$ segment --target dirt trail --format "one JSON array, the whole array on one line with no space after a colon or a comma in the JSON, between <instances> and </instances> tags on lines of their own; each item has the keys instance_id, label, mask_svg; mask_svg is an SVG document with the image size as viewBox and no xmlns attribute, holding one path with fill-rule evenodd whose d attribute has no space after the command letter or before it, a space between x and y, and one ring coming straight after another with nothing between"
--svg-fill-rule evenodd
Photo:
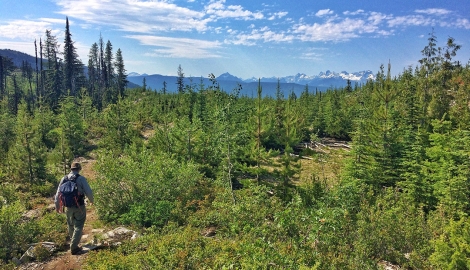
<instances>
[{"instance_id":1,"label":"dirt trail","mask_svg":"<svg viewBox=\"0 0 470 270\"><path fill-rule=\"evenodd\" d=\"M71 255L70 250L57 252L48 260L44 262L34 262L21 265L18 269L24 269L59 270L82 269L83 262L88 255L88 252L94 252L92 251L86 251L79 255ZM81 245L92 241L93 237L93 229L92 225L97 221L98 217L95 211L95 207L88 205L87 208L87 218L84 226L82 239L81 240ZM87 178L90 183L95 180L96 173L93 169L93 167L95 160L80 158L79 162L81 162L82 168L80 174Z\"/></svg>"}]
</instances>

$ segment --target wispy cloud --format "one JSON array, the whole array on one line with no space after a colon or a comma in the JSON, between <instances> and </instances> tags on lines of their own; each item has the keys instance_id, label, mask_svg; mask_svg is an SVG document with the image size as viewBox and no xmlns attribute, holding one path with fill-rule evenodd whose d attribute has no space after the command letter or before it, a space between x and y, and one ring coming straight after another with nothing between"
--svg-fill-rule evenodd
<instances>
[{"instance_id":1,"label":"wispy cloud","mask_svg":"<svg viewBox=\"0 0 470 270\"><path fill-rule=\"evenodd\" d=\"M455 26L459 28L470 29L470 21L468 19L464 19L460 18L461 19L457 19L455 23Z\"/></svg>"},{"instance_id":2,"label":"wispy cloud","mask_svg":"<svg viewBox=\"0 0 470 270\"><path fill-rule=\"evenodd\" d=\"M356 15L363 14L365 11L361 9L354 11L346 11L342 13L345 15Z\"/></svg>"},{"instance_id":3,"label":"wispy cloud","mask_svg":"<svg viewBox=\"0 0 470 270\"><path fill-rule=\"evenodd\" d=\"M277 12L269 15L271 16L267 19L269 20L272 20L279 19L287 15L289 13L287 12Z\"/></svg>"},{"instance_id":4,"label":"wispy cloud","mask_svg":"<svg viewBox=\"0 0 470 270\"><path fill-rule=\"evenodd\" d=\"M198 59L211 58L218 58L223 57L216 50L221 48L221 43L217 41L210 41L185 38L176 38L159 36L141 35L128 35L127 38L138 40L141 44L156 47L151 53L147 53L144 55L160 57L181 58Z\"/></svg>"},{"instance_id":5,"label":"wispy cloud","mask_svg":"<svg viewBox=\"0 0 470 270\"><path fill-rule=\"evenodd\" d=\"M389 27L395 27L422 26L428 26L435 25L437 22L434 18L422 16L423 15L410 15L408 16L401 16L390 18L387 22Z\"/></svg>"},{"instance_id":6,"label":"wispy cloud","mask_svg":"<svg viewBox=\"0 0 470 270\"><path fill-rule=\"evenodd\" d=\"M430 9L425 9L415 10L416 13L420 13L430 15L446 15L452 13L452 11L446 9L434 8L428 8Z\"/></svg>"},{"instance_id":7,"label":"wispy cloud","mask_svg":"<svg viewBox=\"0 0 470 270\"><path fill-rule=\"evenodd\" d=\"M246 45L250 46L255 45L259 42L272 42L276 43L285 42L292 42L296 37L292 35L285 32L274 31L267 27L263 27L259 29L254 29L250 32L246 32L241 33L239 32L235 33L232 37L225 39L225 43L229 44L242 45Z\"/></svg>"},{"instance_id":8,"label":"wispy cloud","mask_svg":"<svg viewBox=\"0 0 470 270\"><path fill-rule=\"evenodd\" d=\"M311 51L309 52L302 52L300 56L299 55L299 59L309 60L316 61L322 61L323 59L323 54L316 52Z\"/></svg>"},{"instance_id":9,"label":"wispy cloud","mask_svg":"<svg viewBox=\"0 0 470 270\"><path fill-rule=\"evenodd\" d=\"M297 19L289 17L287 12L277 10L265 11L252 11L241 5L227 5L225 0L210 0L204 4L198 1L188 0L191 7L178 6L176 1L163 0L54 0L60 9L57 13L66 15L75 20L82 28L91 28L95 25L104 25L129 33L129 37L136 39L145 44L151 40L153 46L159 47L155 53L172 57L187 55L183 50L189 48L182 45L178 48L171 48L177 45L169 42L182 41L182 44L192 44L189 51L196 49L202 56L213 55L213 50L226 44L253 45L262 43L303 42L342 42L357 38L386 36L394 34L397 29L413 27L438 25L444 27L470 29L470 23L468 19L456 16L447 16L455 12L440 8L419 9L400 16L360 9L352 11L336 12L330 9L322 9L312 14L316 15ZM47 28L63 29L63 20L43 18L31 21L23 20L12 21L0 26L0 37L13 39L42 35ZM201 34L211 33L211 35L201 35L211 40L193 39L178 39L166 36L176 32L197 32ZM245 28L240 28L238 24L247 23ZM225 23L224 27L217 23L221 21ZM53 28L58 22L61 27ZM193 52L190 57L195 57Z\"/></svg>"},{"instance_id":10,"label":"wispy cloud","mask_svg":"<svg viewBox=\"0 0 470 270\"><path fill-rule=\"evenodd\" d=\"M323 23L305 24L305 23L296 25L294 28L294 33L298 34L299 39L303 41L310 41L314 42L319 41L334 41L334 42L347 40L359 37L363 33L371 33L379 29L376 25L367 22L363 20L356 20L347 18L340 21L336 21L330 20Z\"/></svg>"},{"instance_id":11,"label":"wispy cloud","mask_svg":"<svg viewBox=\"0 0 470 270\"><path fill-rule=\"evenodd\" d=\"M110 25L124 31L144 33L158 31L191 31L189 30L203 31L207 29L207 23L211 20L204 17L204 12L192 10L188 8L178 6L168 1L119 0L111 1L97 0L56 0L57 5L62 9L58 12L67 15L70 17L78 18L89 23L93 23L103 25Z\"/></svg>"},{"instance_id":12,"label":"wispy cloud","mask_svg":"<svg viewBox=\"0 0 470 270\"><path fill-rule=\"evenodd\" d=\"M27 40L31 40L31 37L42 37L45 33L46 29L51 30L52 34L56 35L60 32L59 28L55 28L54 24L59 23L58 20L46 18L43 18L38 20L15 20L7 22L6 24L0 25L0 37L12 39ZM60 26L63 27L64 21L62 20L59 22L63 25Z\"/></svg>"},{"instance_id":13,"label":"wispy cloud","mask_svg":"<svg viewBox=\"0 0 470 270\"><path fill-rule=\"evenodd\" d=\"M260 12L252 12L243 8L242 6L238 5L233 5L225 6L225 0L212 0L205 8L207 15L216 15L215 19L229 18L233 18L245 20L251 20L262 19L264 18L264 14Z\"/></svg>"}]
</instances>

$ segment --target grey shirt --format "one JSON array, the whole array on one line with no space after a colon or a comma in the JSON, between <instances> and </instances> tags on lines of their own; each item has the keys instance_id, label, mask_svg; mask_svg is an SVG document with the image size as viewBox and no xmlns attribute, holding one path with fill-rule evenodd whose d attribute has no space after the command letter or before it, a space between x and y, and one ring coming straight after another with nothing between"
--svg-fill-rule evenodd
<instances>
[{"instance_id":1,"label":"grey shirt","mask_svg":"<svg viewBox=\"0 0 470 270\"><path fill-rule=\"evenodd\" d=\"M78 189L78 192L85 195L91 203L94 203L94 199L92 190L84 176L80 175L76 180L77 185ZM56 209L59 209L60 205L59 204L59 189L60 185L64 182L65 177L63 177L60 182L55 195L54 200ZM79 173L72 171L68 174L68 178L74 175Z\"/></svg>"}]
</instances>

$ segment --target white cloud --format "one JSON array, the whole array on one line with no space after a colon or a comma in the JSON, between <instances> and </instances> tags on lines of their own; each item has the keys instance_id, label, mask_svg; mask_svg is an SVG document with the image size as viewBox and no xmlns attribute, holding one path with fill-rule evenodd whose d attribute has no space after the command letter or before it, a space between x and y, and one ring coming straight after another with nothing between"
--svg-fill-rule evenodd
<instances>
[{"instance_id":1,"label":"white cloud","mask_svg":"<svg viewBox=\"0 0 470 270\"><path fill-rule=\"evenodd\" d=\"M287 12L278 12L271 14L271 16L267 19L270 20L280 19L284 17L289 13Z\"/></svg>"},{"instance_id":2,"label":"white cloud","mask_svg":"<svg viewBox=\"0 0 470 270\"><path fill-rule=\"evenodd\" d=\"M127 38L138 40L143 45L158 47L151 53L146 53L145 55L158 57L181 58L197 59L212 58L218 58L222 56L215 50L220 49L222 44L217 41L210 41L185 38L178 38L144 35L128 35Z\"/></svg>"},{"instance_id":3,"label":"white cloud","mask_svg":"<svg viewBox=\"0 0 470 270\"><path fill-rule=\"evenodd\" d=\"M44 35L46 30L47 29L51 30L52 34L55 35L59 34L62 31L57 28L53 29L54 24L60 21L54 19L48 19L44 18L37 21L29 20L17 20L11 21L6 24L0 26L0 37L12 39L27 40L31 40L35 38L38 38ZM62 23L61 28L65 22L63 19L59 22Z\"/></svg>"},{"instance_id":4,"label":"white cloud","mask_svg":"<svg viewBox=\"0 0 470 270\"><path fill-rule=\"evenodd\" d=\"M429 26L434 25L437 23L434 19L420 15L410 15L408 16L400 16L389 19L387 23L388 23L389 27L393 27L404 26L404 27L409 26Z\"/></svg>"},{"instance_id":5,"label":"white cloud","mask_svg":"<svg viewBox=\"0 0 470 270\"><path fill-rule=\"evenodd\" d=\"M377 25L383 22L384 20L392 18L390 17L392 16L388 16L382 13L376 12L371 12L368 16L367 18L372 24Z\"/></svg>"},{"instance_id":6,"label":"white cloud","mask_svg":"<svg viewBox=\"0 0 470 270\"><path fill-rule=\"evenodd\" d=\"M353 19L347 18L337 22L332 20L325 21L325 23L301 24L294 26L293 32L299 35L298 38L303 41L310 41L314 42L319 41L331 41L335 42L348 40L354 38L356 38L365 33L373 33L378 31L379 27L375 24L369 23L361 19Z\"/></svg>"},{"instance_id":7,"label":"white cloud","mask_svg":"<svg viewBox=\"0 0 470 270\"><path fill-rule=\"evenodd\" d=\"M450 10L437 8L431 8L427 9L415 10L416 13L418 13L430 15L446 15L452 13Z\"/></svg>"},{"instance_id":8,"label":"white cloud","mask_svg":"<svg viewBox=\"0 0 470 270\"><path fill-rule=\"evenodd\" d=\"M327 15L332 15L334 12L332 10L328 9L322 9L324 10L319 10L315 15L315 16L320 17Z\"/></svg>"},{"instance_id":9,"label":"white cloud","mask_svg":"<svg viewBox=\"0 0 470 270\"><path fill-rule=\"evenodd\" d=\"M455 21L455 26L461 28L470 29L470 21L468 19L464 19L460 18L462 19L457 19L456 23Z\"/></svg>"},{"instance_id":10,"label":"white cloud","mask_svg":"<svg viewBox=\"0 0 470 270\"><path fill-rule=\"evenodd\" d=\"M267 27L263 27L260 29L254 29L248 33L240 33L234 36L233 38L225 40L225 43L239 45L246 45L251 46L256 44L260 41L265 42L273 42L277 43L286 42L291 42L296 38L292 35L290 35L283 32L276 32L271 30Z\"/></svg>"},{"instance_id":11,"label":"white cloud","mask_svg":"<svg viewBox=\"0 0 470 270\"><path fill-rule=\"evenodd\" d=\"M349 11L346 11L342 13L345 15L356 15L363 14L364 12L364 10L360 9L358 10L353 12Z\"/></svg>"},{"instance_id":12,"label":"white cloud","mask_svg":"<svg viewBox=\"0 0 470 270\"><path fill-rule=\"evenodd\" d=\"M235 18L244 20L248 20L263 19L264 15L259 12L253 12L246 10L240 5L233 5L225 6L225 0L218 0L216 1L212 1L205 7L206 14L215 15L217 19L228 18Z\"/></svg>"},{"instance_id":13,"label":"white cloud","mask_svg":"<svg viewBox=\"0 0 470 270\"><path fill-rule=\"evenodd\" d=\"M323 54L318 53L314 52L303 52L299 58L301 59L308 60L319 61L323 60Z\"/></svg>"},{"instance_id":14,"label":"white cloud","mask_svg":"<svg viewBox=\"0 0 470 270\"><path fill-rule=\"evenodd\" d=\"M208 28L207 23L212 20L208 18L204 18L205 14L202 12L179 6L167 1L122 0L115 0L111 2L106 0L56 0L56 2L61 8L59 13L91 23L103 25L109 25L114 26L123 31L138 32L165 31L170 31L174 30L181 31L187 31L191 30L204 31Z\"/></svg>"}]
</instances>

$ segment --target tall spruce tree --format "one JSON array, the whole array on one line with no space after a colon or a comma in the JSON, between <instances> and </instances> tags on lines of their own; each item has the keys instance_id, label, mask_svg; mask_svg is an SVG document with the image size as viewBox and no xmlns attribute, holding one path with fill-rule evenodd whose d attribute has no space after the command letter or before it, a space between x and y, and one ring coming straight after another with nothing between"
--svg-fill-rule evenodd
<instances>
[{"instance_id":1,"label":"tall spruce tree","mask_svg":"<svg viewBox=\"0 0 470 270\"><path fill-rule=\"evenodd\" d=\"M106 44L106 46L104 56L106 75L106 87L110 88L113 84L115 76L114 61L113 48L112 43L108 40Z\"/></svg>"},{"instance_id":2,"label":"tall spruce tree","mask_svg":"<svg viewBox=\"0 0 470 270\"><path fill-rule=\"evenodd\" d=\"M128 82L127 77L126 70L124 64L124 62L121 49L119 47L116 53L115 61L114 65L116 69L116 83L117 93L118 97L123 98L125 94L125 90Z\"/></svg>"},{"instance_id":3,"label":"tall spruce tree","mask_svg":"<svg viewBox=\"0 0 470 270\"><path fill-rule=\"evenodd\" d=\"M66 18L65 38L64 43L64 53L63 51L64 58L64 86L67 92L68 90L72 96L76 96L76 76L75 72L77 68L76 67L78 63L78 56L76 52L76 49L72 40L72 35L70 32L68 16Z\"/></svg>"},{"instance_id":4,"label":"tall spruce tree","mask_svg":"<svg viewBox=\"0 0 470 270\"><path fill-rule=\"evenodd\" d=\"M177 80L176 85L177 83L177 89L178 93L184 93L184 75L183 70L181 66L182 65L179 65L177 71Z\"/></svg>"},{"instance_id":5,"label":"tall spruce tree","mask_svg":"<svg viewBox=\"0 0 470 270\"><path fill-rule=\"evenodd\" d=\"M88 57L89 58L88 63L88 93L92 100L93 104L99 108L98 105L100 102L100 96L99 92L100 86L99 84L100 80L99 50L98 45L95 41L91 46Z\"/></svg>"},{"instance_id":6,"label":"tall spruce tree","mask_svg":"<svg viewBox=\"0 0 470 270\"><path fill-rule=\"evenodd\" d=\"M63 73L61 67L61 61L62 61L59 57L59 46L57 40L57 38L53 35L51 30L46 30L46 38L44 50L45 57L47 58L47 69L45 73L44 98L46 103L52 108L57 109L59 99L63 96Z\"/></svg>"}]
</instances>

